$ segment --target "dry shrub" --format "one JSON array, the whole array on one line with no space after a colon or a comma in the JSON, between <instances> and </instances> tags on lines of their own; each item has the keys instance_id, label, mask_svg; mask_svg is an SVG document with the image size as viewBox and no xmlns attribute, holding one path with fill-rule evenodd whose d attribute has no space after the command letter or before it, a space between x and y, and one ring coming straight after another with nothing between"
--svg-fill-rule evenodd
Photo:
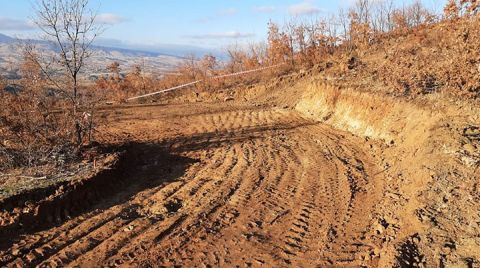
<instances>
[{"instance_id":1,"label":"dry shrub","mask_svg":"<svg viewBox=\"0 0 480 268\"><path fill-rule=\"evenodd\" d=\"M47 164L61 164L74 159L81 150L81 146L91 141L93 128L93 104L96 103L95 99L79 87L79 93L78 103L81 108L74 116L71 106L71 101L59 90L51 86L37 63L31 58L31 54L25 54L24 60L20 65L22 79L15 84L9 86L10 90L4 90L6 84L4 81L0 93L0 142L0 170L18 167L29 167ZM79 115L82 117L78 120L79 129L75 129L73 125ZM77 137L80 132L82 142L78 143Z\"/></svg>"},{"instance_id":2,"label":"dry shrub","mask_svg":"<svg viewBox=\"0 0 480 268\"><path fill-rule=\"evenodd\" d=\"M11 167L40 165L48 163L63 163L69 158L74 157L93 136L93 111L97 100L91 92L85 91L80 81L86 61L92 54L91 46L96 38L103 30L102 25L95 22L96 14L89 9L89 0L40 0L33 6L36 16L33 20L43 34L41 44L26 40L16 44L23 48L24 60L20 67L22 78L14 89L7 92L2 86L0 94L0 104L2 108L0 112L0 169L3 170ZM48 52L44 50L46 46L53 48Z\"/></svg>"},{"instance_id":3,"label":"dry shrub","mask_svg":"<svg viewBox=\"0 0 480 268\"><path fill-rule=\"evenodd\" d=\"M423 28L403 38L392 39L381 46L371 50L371 54L378 54L385 50L385 59L369 62L369 68L364 72L376 72L387 88L393 86L394 92L405 94L423 94L435 92L442 90L447 93L460 97L480 97L480 77L479 73L480 55L480 35L477 30L480 25L478 18L464 18L457 21L446 21L431 27Z\"/></svg>"},{"instance_id":4,"label":"dry shrub","mask_svg":"<svg viewBox=\"0 0 480 268\"><path fill-rule=\"evenodd\" d=\"M136 96L142 94L148 93L155 89L156 81L157 79L149 75L145 74L141 65L135 65L126 73L122 73L120 64L117 62L113 62L106 67L108 74L98 79L90 90L86 91L95 93L92 97L97 99L100 102L107 101L118 101L123 102L130 97Z\"/></svg>"},{"instance_id":5,"label":"dry shrub","mask_svg":"<svg viewBox=\"0 0 480 268\"><path fill-rule=\"evenodd\" d=\"M72 135L70 126L72 121L69 114L56 109L61 109L62 105L57 102L51 92L44 90L34 90L25 87L16 92L8 92L3 90L0 94L0 106L3 107L0 112L0 170L15 167L40 165L63 158L64 161L71 157L74 148L71 139Z\"/></svg>"},{"instance_id":6,"label":"dry shrub","mask_svg":"<svg viewBox=\"0 0 480 268\"><path fill-rule=\"evenodd\" d=\"M479 97L480 44L478 11L480 1L452 0L446 5L444 19L425 8L419 0L407 5L395 5L393 0L374 1L370 0L358 0L347 12L341 10L336 16L308 21L290 20L282 27L272 21L268 22L268 36L266 44L247 47L232 46L227 49L228 60L222 63L210 54L200 59L193 56L187 57L184 63L171 75L155 78L143 75L140 70L133 70L123 78L119 78L117 65L111 70L114 76L98 81L97 85L114 95L124 98L180 85L199 80L204 81L192 87L195 93L225 89L238 85L247 85L254 82L268 79L278 73L278 69L238 76L212 80L212 76L227 74L283 63L282 71L296 71L313 67L329 76L346 78L354 87L372 86L371 82L378 82L377 87L384 91L398 95L412 96L443 91L459 97ZM167 98L175 97L183 92L166 94Z\"/></svg>"},{"instance_id":7,"label":"dry shrub","mask_svg":"<svg viewBox=\"0 0 480 268\"><path fill-rule=\"evenodd\" d=\"M447 19L456 19L463 16L473 16L477 15L477 14L480 9L480 1L476 0L449 0L446 5L444 9L444 13Z\"/></svg>"},{"instance_id":8,"label":"dry shrub","mask_svg":"<svg viewBox=\"0 0 480 268\"><path fill-rule=\"evenodd\" d=\"M123 102L129 98L197 81L202 81L194 85L189 90L194 90L194 96L198 97L201 92L213 92L236 86L240 84L251 84L264 78L274 76L274 73L270 70L238 76L217 78L216 77L263 67L271 63L267 55L267 45L260 43L250 45L242 48L236 45L228 47L227 52L230 58L226 61L219 61L215 56L208 54L199 59L192 55L186 57L183 63L169 74L158 75L152 74L145 74L138 65L125 74L121 74L121 66L115 62L107 66L108 75L97 80L92 91L99 92L103 95L104 100L114 100ZM139 102L152 101L167 101L171 99L184 94L184 91L171 92L147 99L140 99Z\"/></svg>"}]
</instances>

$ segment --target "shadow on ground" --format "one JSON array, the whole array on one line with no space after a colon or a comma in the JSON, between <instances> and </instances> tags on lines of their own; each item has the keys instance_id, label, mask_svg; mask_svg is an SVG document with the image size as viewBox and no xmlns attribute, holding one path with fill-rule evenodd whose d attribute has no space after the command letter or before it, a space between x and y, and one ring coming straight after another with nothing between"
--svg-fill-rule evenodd
<instances>
[{"instance_id":1,"label":"shadow on ground","mask_svg":"<svg viewBox=\"0 0 480 268\"><path fill-rule=\"evenodd\" d=\"M0 250L10 247L25 235L48 229L62 224L69 219L85 213L96 213L116 205L124 203L143 190L161 186L174 181L183 176L185 170L196 160L168 153L161 144L145 144L132 143L120 147L108 149L122 152L118 160L111 168L103 170L93 177L75 181L65 182L49 187L50 189L42 189L18 195L3 201L0 210L1 221L0 230ZM126 217L135 217L136 209L129 207L120 213Z\"/></svg>"},{"instance_id":2,"label":"shadow on ground","mask_svg":"<svg viewBox=\"0 0 480 268\"><path fill-rule=\"evenodd\" d=\"M72 218L86 213L95 214L117 205L125 203L137 194L147 189L164 186L181 178L189 166L199 160L181 156L182 153L221 147L227 144L241 143L248 140L261 139L276 133L280 134L294 129L316 124L312 122L297 123L267 124L248 127L178 136L157 144L139 143L132 143L107 149L112 151L121 152L118 161L109 169L104 170L93 177L77 181L66 182L52 186L50 189L39 189L35 191L21 194L5 200L0 203L0 217L1 221L0 230L0 250L6 249L19 242L23 236L52 228L60 225ZM129 205L119 214L123 217L130 219L139 217L137 207Z\"/></svg>"}]
</instances>

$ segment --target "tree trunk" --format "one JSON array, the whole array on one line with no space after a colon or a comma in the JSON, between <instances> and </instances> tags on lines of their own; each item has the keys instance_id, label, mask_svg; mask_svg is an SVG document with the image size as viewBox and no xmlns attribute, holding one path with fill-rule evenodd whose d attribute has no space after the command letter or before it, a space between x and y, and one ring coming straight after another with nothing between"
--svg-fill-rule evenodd
<instances>
[{"instance_id":1,"label":"tree trunk","mask_svg":"<svg viewBox=\"0 0 480 268\"><path fill-rule=\"evenodd\" d=\"M79 119L77 115L77 109L78 85L77 78L75 74L73 77L73 115L74 125L76 140L78 146L81 146L82 142L82 127L80 123Z\"/></svg>"}]
</instances>

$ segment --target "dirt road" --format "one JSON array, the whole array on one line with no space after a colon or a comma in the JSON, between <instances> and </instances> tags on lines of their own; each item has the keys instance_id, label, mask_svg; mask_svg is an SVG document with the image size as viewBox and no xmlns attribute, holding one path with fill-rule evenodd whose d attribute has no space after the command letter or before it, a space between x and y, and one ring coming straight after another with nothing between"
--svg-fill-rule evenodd
<instances>
[{"instance_id":1,"label":"dirt road","mask_svg":"<svg viewBox=\"0 0 480 268\"><path fill-rule=\"evenodd\" d=\"M181 105L118 109L108 112L109 127L102 130L102 141L114 143L130 142L129 151L135 161L123 174L124 178L117 185L112 177L109 190L114 192L94 200L75 200L84 204L83 212L74 214L67 205L56 210L57 224L47 225L13 239L0 251L0 266L80 266L85 267L129 265L203 267L221 266L226 267L269 267L356 266L362 264L376 265L367 258L376 250L370 236L376 205L383 195L382 168L376 166L376 160L362 139L304 118L293 110L248 106L191 104Z\"/></svg>"}]
</instances>

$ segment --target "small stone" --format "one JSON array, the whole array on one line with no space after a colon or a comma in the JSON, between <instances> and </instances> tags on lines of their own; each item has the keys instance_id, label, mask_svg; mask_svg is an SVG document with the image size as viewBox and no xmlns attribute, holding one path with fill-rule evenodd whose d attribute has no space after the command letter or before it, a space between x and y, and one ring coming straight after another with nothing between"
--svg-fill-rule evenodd
<instances>
[{"instance_id":1,"label":"small stone","mask_svg":"<svg viewBox=\"0 0 480 268\"><path fill-rule=\"evenodd\" d=\"M476 147L472 144L470 143L468 143L464 145L463 148L467 153L468 151L468 153L473 155L474 154L478 151Z\"/></svg>"},{"instance_id":2,"label":"small stone","mask_svg":"<svg viewBox=\"0 0 480 268\"><path fill-rule=\"evenodd\" d=\"M381 234L383 233L385 229L384 226L383 226L379 223L375 223L374 226L374 230L376 234Z\"/></svg>"},{"instance_id":3,"label":"small stone","mask_svg":"<svg viewBox=\"0 0 480 268\"><path fill-rule=\"evenodd\" d=\"M33 262L36 258L34 254L31 253L27 255L26 258L28 262Z\"/></svg>"},{"instance_id":4,"label":"small stone","mask_svg":"<svg viewBox=\"0 0 480 268\"><path fill-rule=\"evenodd\" d=\"M20 250L18 249L13 249L11 253L12 253L13 256L18 256L20 254Z\"/></svg>"},{"instance_id":5,"label":"small stone","mask_svg":"<svg viewBox=\"0 0 480 268\"><path fill-rule=\"evenodd\" d=\"M34 252L41 256L44 256L44 253L42 249L38 248L37 248L33 251L36 251Z\"/></svg>"},{"instance_id":6,"label":"small stone","mask_svg":"<svg viewBox=\"0 0 480 268\"><path fill-rule=\"evenodd\" d=\"M473 136L480 135L480 128L474 127L469 127L464 130L464 134L467 136Z\"/></svg>"},{"instance_id":7,"label":"small stone","mask_svg":"<svg viewBox=\"0 0 480 268\"><path fill-rule=\"evenodd\" d=\"M125 232L129 232L133 230L135 228L131 225L128 226L123 229Z\"/></svg>"},{"instance_id":8,"label":"small stone","mask_svg":"<svg viewBox=\"0 0 480 268\"><path fill-rule=\"evenodd\" d=\"M383 217L385 221L386 222L390 225L398 225L398 220L394 218L387 215Z\"/></svg>"}]
</instances>

